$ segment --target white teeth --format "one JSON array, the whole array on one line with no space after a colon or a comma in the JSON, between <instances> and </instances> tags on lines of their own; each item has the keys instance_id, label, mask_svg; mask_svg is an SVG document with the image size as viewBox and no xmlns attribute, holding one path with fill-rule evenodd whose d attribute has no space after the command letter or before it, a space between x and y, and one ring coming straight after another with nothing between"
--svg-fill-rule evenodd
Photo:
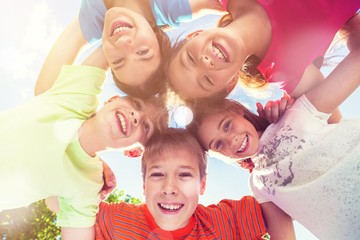
<instances>
[{"instance_id":1,"label":"white teeth","mask_svg":"<svg viewBox=\"0 0 360 240\"><path fill-rule=\"evenodd\" d=\"M129 30L132 28L125 26L120 26L116 28L115 28L113 32L113 35L119 32Z\"/></svg>"},{"instance_id":2,"label":"white teeth","mask_svg":"<svg viewBox=\"0 0 360 240\"><path fill-rule=\"evenodd\" d=\"M248 136L246 135L239 149L238 148L238 152L242 152L244 150L247 145L248 141Z\"/></svg>"},{"instance_id":3,"label":"white teeth","mask_svg":"<svg viewBox=\"0 0 360 240\"><path fill-rule=\"evenodd\" d=\"M213 52L220 60L225 62L226 60L225 54L217 47L213 45L212 48Z\"/></svg>"},{"instance_id":4,"label":"white teeth","mask_svg":"<svg viewBox=\"0 0 360 240\"><path fill-rule=\"evenodd\" d=\"M183 206L179 204L165 204L161 203L160 205L162 209L163 208L167 210L173 210L171 211L178 210Z\"/></svg>"},{"instance_id":5,"label":"white teeth","mask_svg":"<svg viewBox=\"0 0 360 240\"><path fill-rule=\"evenodd\" d=\"M122 131L125 135L127 131L126 124L124 117L122 114L117 114L122 130Z\"/></svg>"}]
</instances>

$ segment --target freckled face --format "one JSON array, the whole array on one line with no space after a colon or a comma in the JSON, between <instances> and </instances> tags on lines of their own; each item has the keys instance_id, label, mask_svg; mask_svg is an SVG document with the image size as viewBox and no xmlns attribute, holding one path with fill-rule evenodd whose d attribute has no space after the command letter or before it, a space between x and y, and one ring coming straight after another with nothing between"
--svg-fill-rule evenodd
<instances>
[{"instance_id":1,"label":"freckled face","mask_svg":"<svg viewBox=\"0 0 360 240\"><path fill-rule=\"evenodd\" d=\"M164 153L148 161L146 168L146 174L144 182L144 192L146 199L147 206L155 221L162 229L170 231L185 227L188 223L198 204L199 196L203 194L205 187L206 177L200 180L199 164L195 155L187 151L173 149L173 151Z\"/></svg>"},{"instance_id":2,"label":"freckled face","mask_svg":"<svg viewBox=\"0 0 360 240\"><path fill-rule=\"evenodd\" d=\"M207 148L231 158L247 158L252 156L257 153L259 146L259 136L254 126L249 121L244 118L242 114L238 114L233 112L226 111L222 113L209 114L204 120L199 129L199 135L201 144Z\"/></svg>"},{"instance_id":3,"label":"freckled face","mask_svg":"<svg viewBox=\"0 0 360 240\"><path fill-rule=\"evenodd\" d=\"M108 61L110 66L118 80L123 84L130 86L140 86L147 81L150 75L155 72L160 65L160 47L158 41L154 32L150 25L144 17L126 8L115 7L109 9L106 13L104 22L103 39L102 45L104 50L104 53Z\"/></svg>"}]
</instances>

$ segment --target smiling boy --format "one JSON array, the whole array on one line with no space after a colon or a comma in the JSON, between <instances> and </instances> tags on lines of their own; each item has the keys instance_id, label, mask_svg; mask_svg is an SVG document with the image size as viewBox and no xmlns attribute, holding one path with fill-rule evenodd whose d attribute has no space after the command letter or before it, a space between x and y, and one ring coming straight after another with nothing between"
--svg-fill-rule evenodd
<instances>
[{"instance_id":1,"label":"smiling boy","mask_svg":"<svg viewBox=\"0 0 360 240\"><path fill-rule=\"evenodd\" d=\"M103 186L103 167L97 152L111 148L124 148L136 143L146 144L151 135L155 132L167 127L167 112L164 108L163 101L154 97L145 101L140 99L127 97L114 97L102 108L97 113L98 101L97 95L101 93L103 83L106 78L107 63L100 47L86 59L82 66L70 65L63 67L59 76L50 89L22 105L4 112L0 114L1 129L0 180L0 189L8 194L0 199L0 211L26 206L41 199L56 196L59 203L59 210L57 220L57 224L62 227L62 239L85 239L75 237L75 231L85 228L91 230L86 237L94 238L93 227L100 200L100 191Z\"/></svg>"},{"instance_id":2,"label":"smiling boy","mask_svg":"<svg viewBox=\"0 0 360 240\"><path fill-rule=\"evenodd\" d=\"M219 203L205 207L199 203L199 196L204 193L206 184L206 171L207 161L205 153L193 136L183 129L170 128L167 132L160 135L155 135L151 138L142 158L143 187L146 200L145 204L135 205L122 202L114 204L101 203L95 227L96 231L96 239L232 239L269 239L261 213L260 207L252 197L248 196L244 197L240 200L223 200Z\"/></svg>"}]
</instances>

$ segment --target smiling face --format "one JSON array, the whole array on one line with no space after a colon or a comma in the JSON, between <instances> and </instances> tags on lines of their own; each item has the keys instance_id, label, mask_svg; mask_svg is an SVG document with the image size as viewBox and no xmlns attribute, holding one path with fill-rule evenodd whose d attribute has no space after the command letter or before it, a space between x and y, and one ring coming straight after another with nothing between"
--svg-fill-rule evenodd
<instances>
[{"instance_id":1,"label":"smiling face","mask_svg":"<svg viewBox=\"0 0 360 240\"><path fill-rule=\"evenodd\" d=\"M237 159L250 157L257 153L259 146L259 135L255 128L248 120L244 118L242 114L229 111L225 111L221 113L210 114L204 118L198 130L199 140L204 147L213 151L218 152L228 157Z\"/></svg>"},{"instance_id":2,"label":"smiling face","mask_svg":"<svg viewBox=\"0 0 360 240\"><path fill-rule=\"evenodd\" d=\"M152 116L157 110L155 106L146 103L141 99L126 97L115 97L105 104L103 108L99 110L94 119L97 129L101 129L101 133L96 136L101 143L108 147L118 148L121 147L126 147L138 142L144 145L153 133L155 128Z\"/></svg>"},{"instance_id":3,"label":"smiling face","mask_svg":"<svg viewBox=\"0 0 360 240\"><path fill-rule=\"evenodd\" d=\"M144 17L126 8L115 7L109 9L106 13L104 22L103 39L103 44L104 53L114 74L121 83L130 86L137 86L141 87L143 83L147 81L150 75L156 71L160 65L160 49L158 41L154 32L150 25Z\"/></svg>"},{"instance_id":4,"label":"smiling face","mask_svg":"<svg viewBox=\"0 0 360 240\"><path fill-rule=\"evenodd\" d=\"M172 231L186 226L195 210L198 204L199 196L204 193L205 188L206 176L201 179L199 169L199 161L195 153L186 149L175 149L175 146L173 150L163 151L162 154L158 154L147 160L144 181L144 192L146 199L146 203L149 210L158 226L165 230Z\"/></svg>"},{"instance_id":5,"label":"smiling face","mask_svg":"<svg viewBox=\"0 0 360 240\"><path fill-rule=\"evenodd\" d=\"M176 55L171 61L169 65L169 80L172 87L179 94L186 98L201 98L206 97L223 90L235 81L245 58L243 55L237 39L223 27L204 31L196 32L188 36L185 44L180 49Z\"/></svg>"}]
</instances>

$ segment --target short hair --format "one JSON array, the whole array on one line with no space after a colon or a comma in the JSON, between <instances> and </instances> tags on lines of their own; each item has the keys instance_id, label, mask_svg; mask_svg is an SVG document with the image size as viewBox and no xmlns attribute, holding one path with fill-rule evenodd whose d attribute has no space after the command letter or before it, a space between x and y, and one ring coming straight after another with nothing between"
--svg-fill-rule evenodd
<instances>
[{"instance_id":1,"label":"short hair","mask_svg":"<svg viewBox=\"0 0 360 240\"><path fill-rule=\"evenodd\" d=\"M153 96L143 99L145 104L153 106L153 107L157 110L152 112L149 116L154 125L154 134L156 134L164 132L168 129L169 121L169 114L166 105L164 97L160 95L155 95L157 96Z\"/></svg>"},{"instance_id":2,"label":"short hair","mask_svg":"<svg viewBox=\"0 0 360 240\"><path fill-rule=\"evenodd\" d=\"M259 88L266 86L268 82L265 76L258 70L257 66L261 63L261 59L254 55L251 55L246 58L244 63L241 69L239 69L238 74L234 80L243 82L245 87L253 89L254 88ZM170 90L174 92L179 95L179 97L188 102L194 102L198 101L203 102L215 102L226 98L233 89L223 89L206 97L201 98L197 98L185 97L178 93L174 88L169 80L170 76L169 72L166 70L166 77ZM177 56L188 40L187 39L183 39L178 41L174 44L172 52L169 56L169 59L167 63L167 69L176 56ZM219 20L217 28L221 28L225 27L233 21L232 14L226 14Z\"/></svg>"},{"instance_id":3,"label":"short hair","mask_svg":"<svg viewBox=\"0 0 360 240\"><path fill-rule=\"evenodd\" d=\"M206 175L207 161L207 157L205 152L202 148L197 140L190 132L185 129L179 128L168 128L165 132L153 135L150 139L144 151L141 161L141 169L143 180L145 182L147 163L149 159L157 158L158 157L165 153L168 153L178 149L185 150L194 155L197 159L199 168L200 176L201 181Z\"/></svg>"},{"instance_id":4,"label":"short hair","mask_svg":"<svg viewBox=\"0 0 360 240\"><path fill-rule=\"evenodd\" d=\"M199 133L200 126L202 125L206 117L212 114L221 114L227 111L232 112L238 114L243 114L244 118L250 122L254 126L257 131L264 131L268 127L270 123L264 118L259 116L252 112L247 108L240 103L236 101L229 99L223 99L223 100L214 104L206 104L203 102L200 104L189 106L193 110L194 116L192 122L187 126L187 130L188 130L198 139L200 138ZM209 150L207 146L202 146L205 151Z\"/></svg>"},{"instance_id":5,"label":"short hair","mask_svg":"<svg viewBox=\"0 0 360 240\"><path fill-rule=\"evenodd\" d=\"M112 71L111 71L114 82L117 87L126 94L135 97L142 98L146 98L155 95L159 93L162 94L166 91L166 87L165 80L166 79L165 68L169 59L169 55L171 54L171 44L168 36L164 33L162 29L150 20L148 21L152 28L155 34L159 44L160 48L160 62L159 66L155 72L150 75L148 79L140 89L138 86L130 86L123 83L118 79Z\"/></svg>"}]
</instances>

